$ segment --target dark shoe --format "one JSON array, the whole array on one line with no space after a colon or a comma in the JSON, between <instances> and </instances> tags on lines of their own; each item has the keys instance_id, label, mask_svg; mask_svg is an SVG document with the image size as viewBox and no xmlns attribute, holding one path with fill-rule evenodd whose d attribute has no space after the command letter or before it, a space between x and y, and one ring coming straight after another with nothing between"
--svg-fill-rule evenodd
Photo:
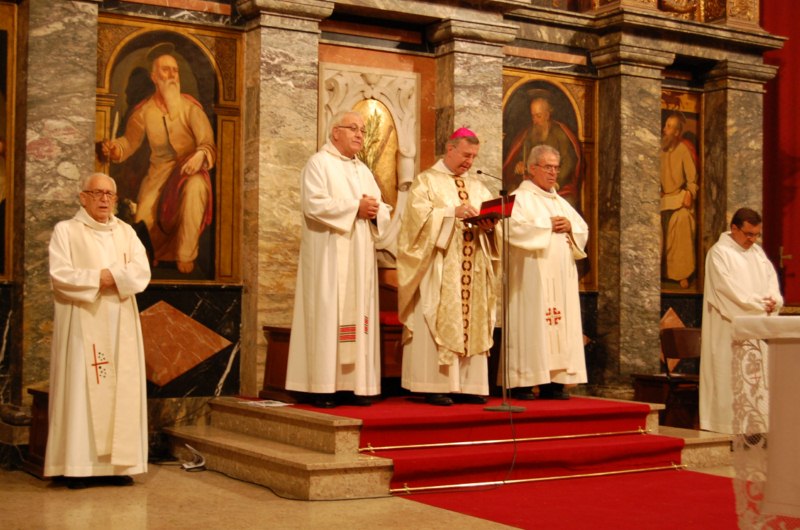
<instances>
[{"instance_id":1,"label":"dark shoe","mask_svg":"<svg viewBox=\"0 0 800 530\"><path fill-rule=\"evenodd\" d=\"M453 402L463 404L486 404L488 401L488 399L482 396L470 394L465 394L455 393L450 395Z\"/></svg>"},{"instance_id":2,"label":"dark shoe","mask_svg":"<svg viewBox=\"0 0 800 530\"><path fill-rule=\"evenodd\" d=\"M115 475L111 476L104 477L103 482L108 485L117 486L131 486L135 483L131 476L123 475Z\"/></svg>"},{"instance_id":3,"label":"dark shoe","mask_svg":"<svg viewBox=\"0 0 800 530\"><path fill-rule=\"evenodd\" d=\"M453 404L453 400L449 397L443 394L427 394L424 401L428 404L438 406L449 406Z\"/></svg>"},{"instance_id":4,"label":"dark shoe","mask_svg":"<svg viewBox=\"0 0 800 530\"><path fill-rule=\"evenodd\" d=\"M334 394L317 394L313 401L313 406L319 408L323 408L328 409L337 407L337 402L335 400Z\"/></svg>"},{"instance_id":5,"label":"dark shoe","mask_svg":"<svg viewBox=\"0 0 800 530\"><path fill-rule=\"evenodd\" d=\"M64 477L66 482L67 488L75 490L80 489L85 489L90 487L90 477Z\"/></svg>"},{"instance_id":6,"label":"dark shoe","mask_svg":"<svg viewBox=\"0 0 800 530\"><path fill-rule=\"evenodd\" d=\"M536 399L536 394L533 392L531 387L521 387L517 388L510 389L510 394L513 399L531 401Z\"/></svg>"},{"instance_id":7,"label":"dark shoe","mask_svg":"<svg viewBox=\"0 0 800 530\"><path fill-rule=\"evenodd\" d=\"M570 400L570 395L563 390L564 384L554 383L539 386L539 398L547 400Z\"/></svg>"},{"instance_id":8,"label":"dark shoe","mask_svg":"<svg viewBox=\"0 0 800 530\"><path fill-rule=\"evenodd\" d=\"M350 403L348 403L352 405L362 407L367 407L372 405L372 400L367 396L362 396L354 395Z\"/></svg>"}]
</instances>

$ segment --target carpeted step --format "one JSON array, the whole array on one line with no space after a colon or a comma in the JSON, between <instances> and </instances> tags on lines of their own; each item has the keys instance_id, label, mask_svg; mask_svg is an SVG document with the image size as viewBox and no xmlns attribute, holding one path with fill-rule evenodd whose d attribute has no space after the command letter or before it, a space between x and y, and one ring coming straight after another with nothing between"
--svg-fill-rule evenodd
<instances>
[{"instance_id":1,"label":"carpeted step","mask_svg":"<svg viewBox=\"0 0 800 530\"><path fill-rule=\"evenodd\" d=\"M566 476L591 473L662 467L680 464L683 443L680 439L655 435L636 434L591 438L538 441L534 442L394 450L375 453L383 457L392 459L394 463L393 488L436 486L447 484L486 482L532 478Z\"/></svg>"},{"instance_id":2,"label":"carpeted step","mask_svg":"<svg viewBox=\"0 0 800 530\"><path fill-rule=\"evenodd\" d=\"M456 405L449 407L435 407L413 398L390 398L368 408L340 407L331 412L336 415L363 419L360 440L361 448L512 438L576 435L590 433L633 432L644 429L650 408L647 404L588 398L573 398L566 401L553 401L513 402L525 406L525 411L517 413L487 411L484 407L501 404L499 399L493 399L486 405Z\"/></svg>"}]
</instances>

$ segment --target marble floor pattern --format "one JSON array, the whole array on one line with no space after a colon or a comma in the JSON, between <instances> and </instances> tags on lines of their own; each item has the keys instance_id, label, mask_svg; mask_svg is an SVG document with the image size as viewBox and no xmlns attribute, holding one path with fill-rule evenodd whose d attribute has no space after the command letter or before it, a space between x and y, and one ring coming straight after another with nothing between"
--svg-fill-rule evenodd
<instances>
[{"instance_id":1,"label":"marble floor pattern","mask_svg":"<svg viewBox=\"0 0 800 530\"><path fill-rule=\"evenodd\" d=\"M131 487L99 487L80 490L69 490L63 485L40 480L22 470L0 470L0 527L5 530L96 529L113 530L208 529L223 528L232 530L261 529L325 530L330 529L403 529L450 530L454 528L482 530L510 528L504 525L432 507L400 497L337 501L299 501L280 498L264 487L236 480L212 471L186 472L176 463L150 464L148 474L135 477L136 484ZM728 467L702 470L731 477Z\"/></svg>"}]
</instances>

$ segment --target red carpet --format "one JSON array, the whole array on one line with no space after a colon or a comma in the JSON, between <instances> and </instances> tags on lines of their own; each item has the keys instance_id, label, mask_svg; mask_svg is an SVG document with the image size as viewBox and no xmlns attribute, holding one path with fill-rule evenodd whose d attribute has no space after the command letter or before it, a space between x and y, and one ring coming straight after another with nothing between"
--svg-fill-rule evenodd
<instances>
[{"instance_id":1,"label":"red carpet","mask_svg":"<svg viewBox=\"0 0 800 530\"><path fill-rule=\"evenodd\" d=\"M515 413L486 411L481 405L455 405L451 407L434 407L412 398L397 397L384 400L366 408L342 406L326 412L341 416L363 419L360 447L373 447L505 439L517 439L595 433L633 432L644 428L649 406L635 403L575 397L566 401L511 402L526 407L525 412ZM666 466L680 463L681 439L641 434L616 434L612 436L435 448L395 449L375 452L379 456L389 458L394 461L393 489L564 475ZM501 403L495 398L489 405ZM309 410L321 410L300 405Z\"/></svg>"},{"instance_id":2,"label":"red carpet","mask_svg":"<svg viewBox=\"0 0 800 530\"><path fill-rule=\"evenodd\" d=\"M414 501L524 529L673 530L697 530L737 529L734 494L731 479L687 471L660 471L591 478L584 478L502 486L489 489L472 488L466 490L416 494L405 497Z\"/></svg>"}]
</instances>

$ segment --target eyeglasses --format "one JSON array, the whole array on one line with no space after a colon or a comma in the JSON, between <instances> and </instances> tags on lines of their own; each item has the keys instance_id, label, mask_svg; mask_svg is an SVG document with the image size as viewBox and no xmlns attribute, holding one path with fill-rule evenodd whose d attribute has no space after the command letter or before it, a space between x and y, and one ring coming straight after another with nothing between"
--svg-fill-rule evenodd
<instances>
[{"instance_id":1,"label":"eyeglasses","mask_svg":"<svg viewBox=\"0 0 800 530\"><path fill-rule=\"evenodd\" d=\"M352 124L350 125L338 125L334 127L337 128L343 128L348 129L355 134L358 130L359 131L363 134L361 135L366 135L367 131L365 127L363 127L359 128L356 124Z\"/></svg>"},{"instance_id":2,"label":"eyeglasses","mask_svg":"<svg viewBox=\"0 0 800 530\"><path fill-rule=\"evenodd\" d=\"M95 200L99 200L104 197L110 201L116 198L117 194L115 192L104 190L83 190L82 192L87 194L91 196Z\"/></svg>"},{"instance_id":3,"label":"eyeglasses","mask_svg":"<svg viewBox=\"0 0 800 530\"><path fill-rule=\"evenodd\" d=\"M736 228L737 231L743 234L745 238L752 240L757 240L761 239L763 233L759 232L752 232L743 230L737 226L736 225L732 225L732 227Z\"/></svg>"},{"instance_id":4,"label":"eyeglasses","mask_svg":"<svg viewBox=\"0 0 800 530\"><path fill-rule=\"evenodd\" d=\"M561 167L560 165L550 165L534 164L537 166L543 169L544 171L553 173L557 173L560 171Z\"/></svg>"}]
</instances>

